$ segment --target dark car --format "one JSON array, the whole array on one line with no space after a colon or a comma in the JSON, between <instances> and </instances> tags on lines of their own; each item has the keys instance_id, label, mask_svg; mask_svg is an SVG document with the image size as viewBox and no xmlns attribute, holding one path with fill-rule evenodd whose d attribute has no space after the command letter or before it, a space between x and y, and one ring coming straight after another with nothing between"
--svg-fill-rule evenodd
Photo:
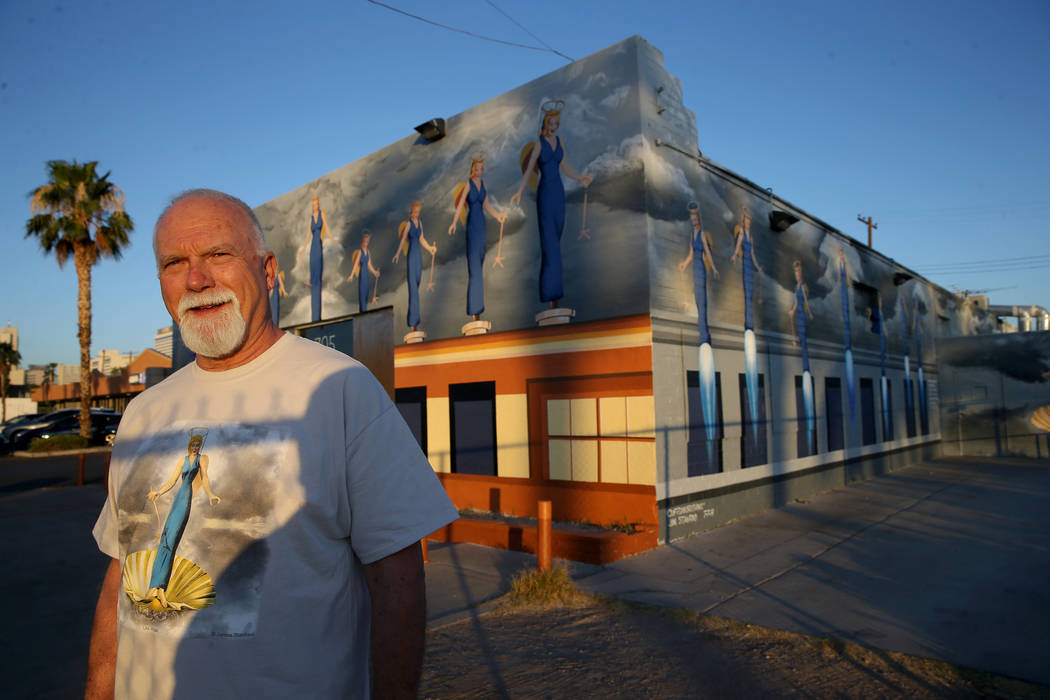
<instances>
[{"instance_id":1,"label":"dark car","mask_svg":"<svg viewBox=\"0 0 1050 700\"><path fill-rule=\"evenodd\" d=\"M5 434L10 430L23 425L41 420L46 414L24 414L9 419L0 424L0 434Z\"/></svg>"},{"instance_id":2,"label":"dark car","mask_svg":"<svg viewBox=\"0 0 1050 700\"><path fill-rule=\"evenodd\" d=\"M59 434L79 434L80 409L63 409L42 417L39 421L15 428L7 435L7 448L12 451L26 449L34 437L49 437ZM91 443L102 444L106 441L106 433L118 424L122 414L116 413L110 409L91 409L92 434Z\"/></svg>"},{"instance_id":3,"label":"dark car","mask_svg":"<svg viewBox=\"0 0 1050 700\"><path fill-rule=\"evenodd\" d=\"M29 424L40 422L46 414L25 414L7 420L0 424L0 455L7 451L7 435L18 428L24 427Z\"/></svg>"}]
</instances>

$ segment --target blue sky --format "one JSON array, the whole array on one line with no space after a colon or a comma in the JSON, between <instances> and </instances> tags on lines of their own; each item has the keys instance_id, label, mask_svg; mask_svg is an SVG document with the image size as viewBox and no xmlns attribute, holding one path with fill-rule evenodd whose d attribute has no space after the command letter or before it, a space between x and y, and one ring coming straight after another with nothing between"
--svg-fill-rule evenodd
<instances>
[{"instance_id":1,"label":"blue sky","mask_svg":"<svg viewBox=\"0 0 1050 700\"><path fill-rule=\"evenodd\" d=\"M554 53L509 47L442 30L360 0L324 2L39 2L4 0L0 5L0 221L3 238L0 323L18 325L23 363L77 362L75 272L43 256L36 241L23 239L30 190L44 182L49 159L97 160L125 192L136 229L123 261L104 261L93 270L93 348L136 352L152 345L155 330L171 323L159 298L150 245L151 228L169 196L191 187L223 188L255 206L411 134L413 126L434 116L447 117L566 64ZM390 4L446 24L510 41L538 44L494 5L557 50L578 59L637 33L663 52L666 68L683 82L685 104L697 114L700 148L710 157L859 240L867 236L857 214L876 218L875 248L948 288L989 289L992 303L1050 305L1047 205L1050 188L1050 5L1043 0L880 2L549 2L389 0Z\"/></svg>"}]
</instances>

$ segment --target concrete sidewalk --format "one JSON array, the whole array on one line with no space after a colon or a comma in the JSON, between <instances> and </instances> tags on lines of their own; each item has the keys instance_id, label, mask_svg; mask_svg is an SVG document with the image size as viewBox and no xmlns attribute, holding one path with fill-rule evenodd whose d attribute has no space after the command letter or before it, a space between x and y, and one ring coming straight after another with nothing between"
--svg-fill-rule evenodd
<instances>
[{"instance_id":1,"label":"concrete sidewalk","mask_svg":"<svg viewBox=\"0 0 1050 700\"><path fill-rule=\"evenodd\" d=\"M602 567L570 564L570 572L584 590L653 604L680 606L759 625L845 639L873 647L907 652L1050 685L1050 664L1045 664L1050 631L1050 460L954 459L921 464L732 523L716 530ZM37 488L35 480L22 490L13 482L0 495L0 556L9 564L0 584L0 612L10 633L0 638L0 667L7 697L74 697L82 691L93 608L106 563L89 534L105 496L101 486ZM506 590L515 572L535 565L534 556L473 545L433 543L427 568L428 626L437 627L482 614ZM0 471L12 463L0 459Z\"/></svg>"},{"instance_id":2,"label":"concrete sidewalk","mask_svg":"<svg viewBox=\"0 0 1050 700\"><path fill-rule=\"evenodd\" d=\"M848 640L871 647L909 653L1050 685L1050 590L1050 460L956 458L920 464L737 521L724 527L611 564L577 582L587 591L660 605L677 606L762 626Z\"/></svg>"}]
</instances>

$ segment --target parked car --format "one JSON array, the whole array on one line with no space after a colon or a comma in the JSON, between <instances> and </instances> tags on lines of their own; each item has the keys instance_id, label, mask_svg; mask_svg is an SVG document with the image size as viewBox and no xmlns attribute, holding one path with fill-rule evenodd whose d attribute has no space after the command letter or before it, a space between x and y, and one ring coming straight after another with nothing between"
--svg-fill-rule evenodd
<instances>
[{"instance_id":1,"label":"parked car","mask_svg":"<svg viewBox=\"0 0 1050 700\"><path fill-rule=\"evenodd\" d=\"M7 435L6 446L11 451L26 449L34 437L48 437L59 434L79 434L79 408L76 409L64 409L46 415L38 421L17 427ZM105 441L105 431L111 426L115 428L122 415L110 409L91 409L92 434L91 443L102 445Z\"/></svg>"},{"instance_id":2,"label":"parked car","mask_svg":"<svg viewBox=\"0 0 1050 700\"><path fill-rule=\"evenodd\" d=\"M19 426L38 421L48 414L24 414L9 419L0 424L0 435L5 433L9 430Z\"/></svg>"},{"instance_id":3,"label":"parked car","mask_svg":"<svg viewBox=\"0 0 1050 700\"><path fill-rule=\"evenodd\" d=\"M37 423L41 421L46 414L26 414L9 419L0 424L0 454L7 452L7 435L16 429L32 423Z\"/></svg>"}]
</instances>

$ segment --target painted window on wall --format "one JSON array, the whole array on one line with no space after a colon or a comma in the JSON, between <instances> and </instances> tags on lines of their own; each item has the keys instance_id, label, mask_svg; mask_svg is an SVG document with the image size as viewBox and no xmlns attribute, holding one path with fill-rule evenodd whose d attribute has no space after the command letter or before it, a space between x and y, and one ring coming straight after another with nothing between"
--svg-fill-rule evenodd
<instances>
[{"instance_id":1,"label":"painted window on wall","mask_svg":"<svg viewBox=\"0 0 1050 700\"><path fill-rule=\"evenodd\" d=\"M862 444L867 445L874 444L876 440L875 405L874 384L871 378L861 378L859 382L860 390L861 423L862 429Z\"/></svg>"},{"instance_id":2,"label":"painted window on wall","mask_svg":"<svg viewBox=\"0 0 1050 700\"><path fill-rule=\"evenodd\" d=\"M490 381L449 385L451 449L451 467L453 473L497 476L496 447L495 383Z\"/></svg>"},{"instance_id":3,"label":"painted window on wall","mask_svg":"<svg viewBox=\"0 0 1050 700\"><path fill-rule=\"evenodd\" d=\"M757 374L757 399L753 419L748 395L748 391L745 374L740 372L739 377L740 405L742 410L741 422L742 426L741 447L742 467L749 467L767 463L766 422L764 379L764 374Z\"/></svg>"},{"instance_id":4,"label":"painted window on wall","mask_svg":"<svg viewBox=\"0 0 1050 700\"><path fill-rule=\"evenodd\" d=\"M806 457L817 453L816 440L816 429L815 418L812 423L807 419L803 386L803 376L797 374L794 378L796 415L796 429L797 457Z\"/></svg>"},{"instance_id":5,"label":"painted window on wall","mask_svg":"<svg viewBox=\"0 0 1050 700\"><path fill-rule=\"evenodd\" d=\"M832 451L844 449L843 410L841 379L837 377L826 377L825 382L825 400L827 443L827 451Z\"/></svg>"},{"instance_id":6,"label":"painted window on wall","mask_svg":"<svg viewBox=\"0 0 1050 700\"><path fill-rule=\"evenodd\" d=\"M914 408L914 390L911 383L906 378L902 383L905 398L904 403L906 416L906 431L909 438L916 436L916 424Z\"/></svg>"},{"instance_id":7,"label":"painted window on wall","mask_svg":"<svg viewBox=\"0 0 1050 700\"><path fill-rule=\"evenodd\" d=\"M655 433L653 396L585 396L569 398L551 398L546 401L548 448L548 475L551 480L650 485L655 483Z\"/></svg>"},{"instance_id":8,"label":"painted window on wall","mask_svg":"<svg viewBox=\"0 0 1050 700\"><path fill-rule=\"evenodd\" d=\"M722 439L724 435L722 400L721 373L716 371L714 381L714 390L713 427L706 424L708 419L704 411L699 371L687 371L688 432L687 453L687 475L691 477L723 471L722 452Z\"/></svg>"},{"instance_id":9,"label":"painted window on wall","mask_svg":"<svg viewBox=\"0 0 1050 700\"><path fill-rule=\"evenodd\" d=\"M398 388L395 392L395 403L404 420L411 430L425 455L427 451L426 390L425 386L416 387Z\"/></svg>"}]
</instances>

